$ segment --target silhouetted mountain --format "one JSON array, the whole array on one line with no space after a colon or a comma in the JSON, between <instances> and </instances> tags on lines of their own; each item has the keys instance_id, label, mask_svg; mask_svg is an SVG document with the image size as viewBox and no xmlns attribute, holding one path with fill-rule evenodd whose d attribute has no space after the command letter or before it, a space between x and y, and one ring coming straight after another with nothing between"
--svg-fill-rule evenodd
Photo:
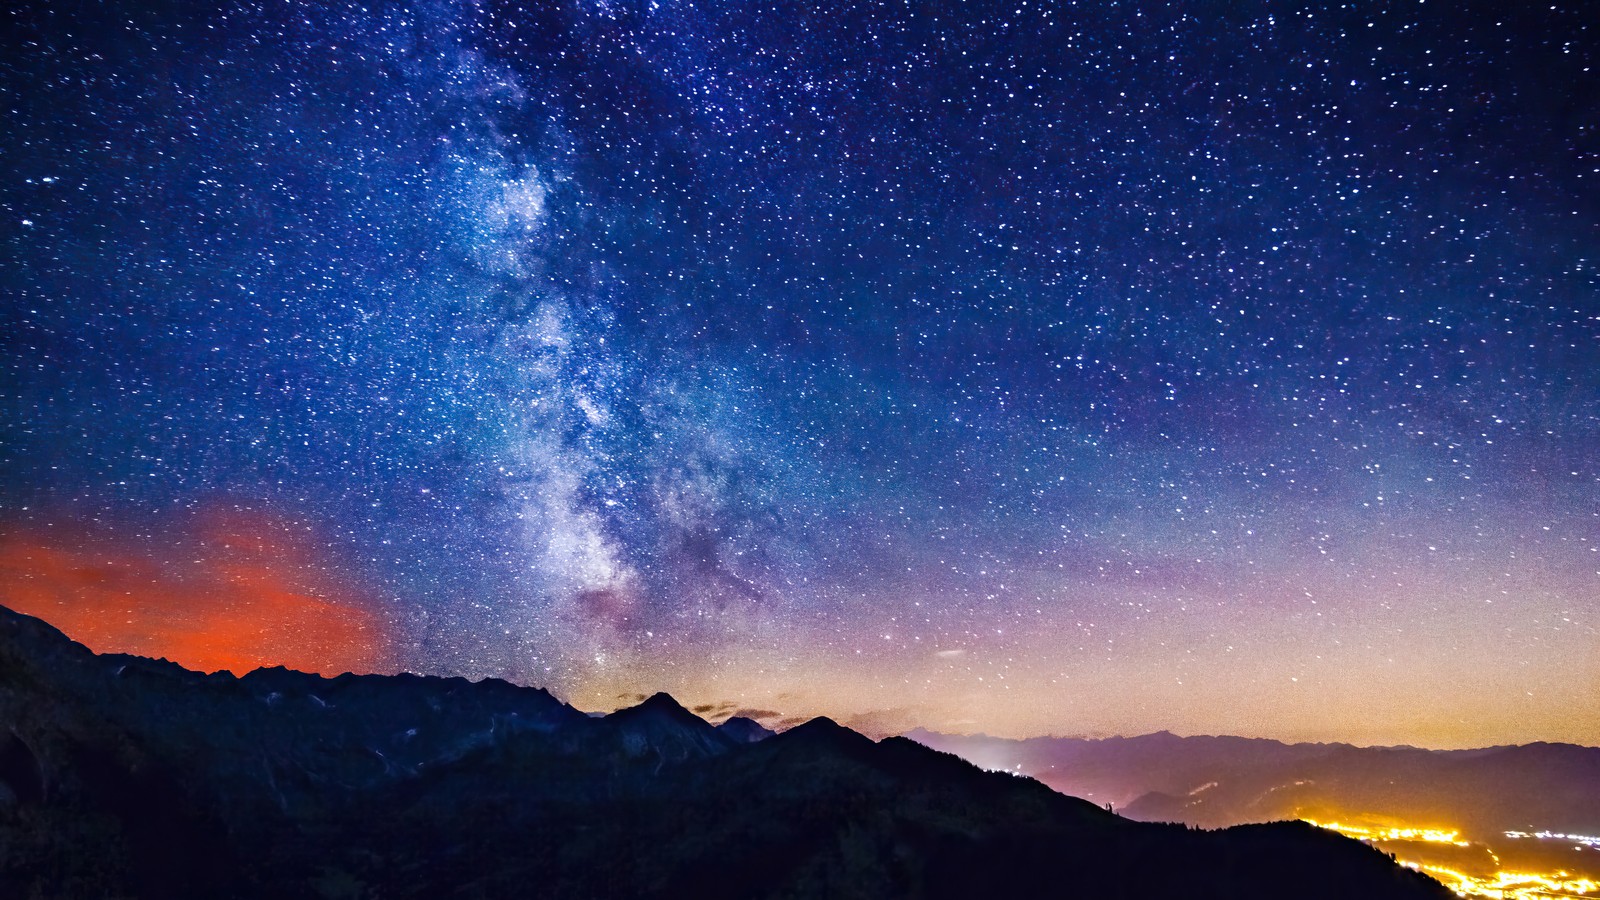
<instances>
[{"instance_id":1,"label":"silhouetted mountain","mask_svg":"<svg viewBox=\"0 0 1600 900\"><path fill-rule=\"evenodd\" d=\"M410 676L325 678L280 670L203 676L164 662L92 654L36 619L0 611L0 897L697 897L969 897L1039 893L1109 897L1445 898L1444 888L1356 842L1290 822L1213 832L1129 821L1025 779L990 772L899 737L877 743L823 718L753 743L708 725L664 694L604 717L591 719L538 690L505 684Z\"/></svg>"},{"instance_id":2,"label":"silhouetted mountain","mask_svg":"<svg viewBox=\"0 0 1600 900\"><path fill-rule=\"evenodd\" d=\"M703 759L724 753L733 748L733 739L686 709L667 693L657 693L636 706L620 710L604 718L604 729L620 738L624 751L631 757L649 757L659 762L681 762L693 759Z\"/></svg>"},{"instance_id":3,"label":"silhouetted mountain","mask_svg":"<svg viewBox=\"0 0 1600 900\"><path fill-rule=\"evenodd\" d=\"M738 743L752 743L775 736L775 732L762 726L758 721L742 716L734 716L717 726L718 730L724 733Z\"/></svg>"}]
</instances>

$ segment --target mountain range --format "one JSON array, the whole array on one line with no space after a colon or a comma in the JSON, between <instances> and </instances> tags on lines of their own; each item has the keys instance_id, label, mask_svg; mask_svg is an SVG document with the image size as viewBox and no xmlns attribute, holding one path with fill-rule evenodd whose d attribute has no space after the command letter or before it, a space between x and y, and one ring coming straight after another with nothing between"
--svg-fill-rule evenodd
<instances>
[{"instance_id":1,"label":"mountain range","mask_svg":"<svg viewBox=\"0 0 1600 900\"><path fill-rule=\"evenodd\" d=\"M1283 822L1213 830L1133 821L1024 777L989 771L902 737L871 740L822 717L775 735L746 718L712 726L663 693L604 717L584 714L542 690L500 682L404 675L323 677L280 669L202 675L161 660L91 652L39 620L0 608L0 897L316 897L960 897L981 896L1442 898L1444 888L1365 844L1300 823Z\"/></svg>"},{"instance_id":2,"label":"mountain range","mask_svg":"<svg viewBox=\"0 0 1600 900\"><path fill-rule=\"evenodd\" d=\"M1462 750L1431 750L1412 747L1359 747L1341 743L1286 743L1263 739L1223 736L1180 737L1167 732L1101 739L1045 737L1016 740L977 735L961 736L917 730L906 735L927 746L956 754L983 767L1032 776L1061 792L1113 807L1122 816L1145 821L1181 822L1204 829L1297 818L1367 825L1375 832L1407 827L1458 833L1458 841L1474 844L1475 850L1410 847L1411 853L1459 867L1563 870L1600 878L1600 852L1579 842L1508 839L1507 832L1600 836L1600 749L1552 742ZM1394 840L1385 849L1401 849Z\"/></svg>"},{"instance_id":3,"label":"mountain range","mask_svg":"<svg viewBox=\"0 0 1600 900\"><path fill-rule=\"evenodd\" d=\"M1544 742L1463 750L1430 750L1413 747L1360 747L1342 743L1284 743L1272 740L1226 736L1179 737L1168 732L1100 739L1045 737L1016 740L977 735L947 735L919 729L905 735L920 743L962 756L984 767L1021 772L1069 794L1108 803L1133 818L1176 821L1207 827L1283 818L1327 808L1350 809L1405 818L1447 822L1469 833L1546 830L1600 834L1600 748Z\"/></svg>"}]
</instances>

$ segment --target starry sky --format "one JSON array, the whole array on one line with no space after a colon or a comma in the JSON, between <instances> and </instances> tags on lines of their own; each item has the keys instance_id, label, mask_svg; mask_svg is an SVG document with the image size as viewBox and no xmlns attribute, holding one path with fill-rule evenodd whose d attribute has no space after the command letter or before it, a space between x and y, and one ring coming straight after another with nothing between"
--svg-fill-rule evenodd
<instances>
[{"instance_id":1,"label":"starry sky","mask_svg":"<svg viewBox=\"0 0 1600 900\"><path fill-rule=\"evenodd\" d=\"M1450 747L1542 739L1600 744L1600 81L1596 25L1583 4L861 2L637 1L60 4L33 1L1 12L0 602L43 616L97 649L164 655L197 668L416 671L537 683L585 709L610 709L662 688L715 717L743 709L773 724L822 713L876 734L925 727L1012 736L1172 731Z\"/></svg>"}]
</instances>

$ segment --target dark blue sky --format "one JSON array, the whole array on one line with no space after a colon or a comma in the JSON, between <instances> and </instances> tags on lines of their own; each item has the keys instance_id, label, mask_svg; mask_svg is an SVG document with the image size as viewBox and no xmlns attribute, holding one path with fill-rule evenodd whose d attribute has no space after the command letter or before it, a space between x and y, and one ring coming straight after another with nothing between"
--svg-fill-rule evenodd
<instances>
[{"instance_id":1,"label":"dark blue sky","mask_svg":"<svg viewBox=\"0 0 1600 900\"><path fill-rule=\"evenodd\" d=\"M1445 744L1547 737L1600 742L1600 468L1600 95L1595 34L1582 5L1039 4L443 3L22 5L4 13L5 150L0 495L6 589L104 619L106 573L146 572L115 609L145 633L202 601L170 585L234 577L200 551L247 520L298 542L275 566L292 591L381 622L383 666L538 682L591 707L660 688L782 712L1010 733L1185 730ZM310 639L291 625L269 636L281 653Z\"/></svg>"}]
</instances>

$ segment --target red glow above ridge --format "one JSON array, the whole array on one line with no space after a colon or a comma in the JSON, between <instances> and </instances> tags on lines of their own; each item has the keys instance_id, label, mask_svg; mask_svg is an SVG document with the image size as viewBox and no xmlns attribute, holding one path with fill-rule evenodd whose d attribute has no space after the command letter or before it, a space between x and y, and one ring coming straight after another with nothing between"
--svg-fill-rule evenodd
<instances>
[{"instance_id":1,"label":"red glow above ridge","mask_svg":"<svg viewBox=\"0 0 1600 900\"><path fill-rule=\"evenodd\" d=\"M66 541L45 533L0 533L0 603L47 621L97 652L118 652L166 658L193 670L245 672L274 664L327 675L390 670L392 658L388 625L370 612L360 591L327 572L306 540L265 515L231 513L203 516L181 551L164 560L121 540Z\"/></svg>"}]
</instances>

